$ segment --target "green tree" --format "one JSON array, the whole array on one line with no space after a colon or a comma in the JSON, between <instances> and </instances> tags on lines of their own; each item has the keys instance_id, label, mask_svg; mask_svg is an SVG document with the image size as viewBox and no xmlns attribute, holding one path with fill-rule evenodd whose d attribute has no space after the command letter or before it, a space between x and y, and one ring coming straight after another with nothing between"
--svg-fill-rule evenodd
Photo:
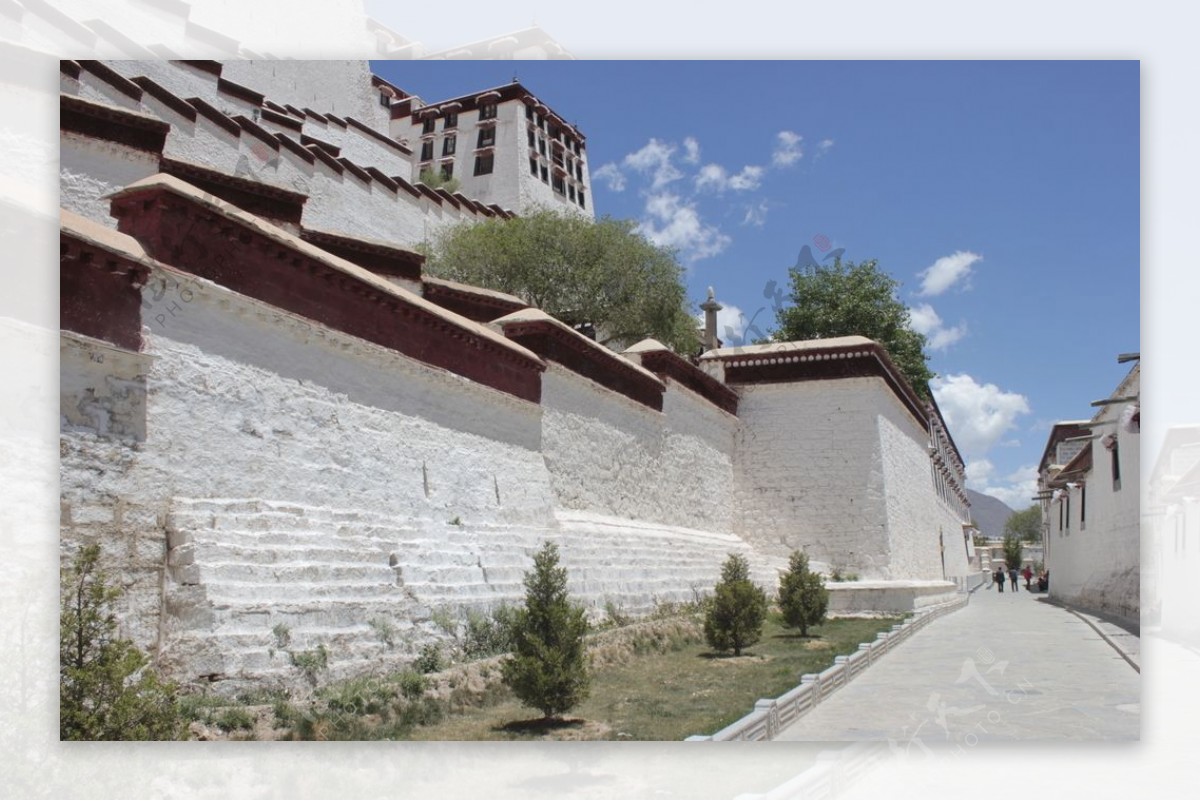
<instances>
[{"instance_id":1,"label":"green tree","mask_svg":"<svg viewBox=\"0 0 1200 801\"><path fill-rule=\"evenodd\" d=\"M60 614L60 740L151 740L176 739L182 735L174 684L161 683L148 664L148 658L130 641L116 637L117 624L113 606L121 590L107 586L105 575L99 567L100 546L90 545L80 550L70 570L64 570Z\"/></svg>"},{"instance_id":2,"label":"green tree","mask_svg":"<svg viewBox=\"0 0 1200 801\"><path fill-rule=\"evenodd\" d=\"M772 341L796 341L857 335L866 337L880 343L920 397L930 398L928 383L935 376L928 368L924 336L912 329L909 309L895 296L900 283L878 268L876 259L855 264L837 259L833 265L807 269L791 268L791 304L778 313L778 327L772 334Z\"/></svg>"},{"instance_id":3,"label":"green tree","mask_svg":"<svg viewBox=\"0 0 1200 801\"><path fill-rule=\"evenodd\" d=\"M672 251L653 245L635 230L635 222L606 217L594 222L579 215L538 210L524 216L455 225L443 231L430 248L426 267L433 275L517 295L565 323L577 327L592 325L601 344L625 346L652 336L682 354L689 355L698 349L697 324L691 313L682 277L683 271Z\"/></svg>"},{"instance_id":4,"label":"green tree","mask_svg":"<svg viewBox=\"0 0 1200 801\"><path fill-rule=\"evenodd\" d=\"M452 193L457 192L460 187L460 183L457 178L447 177L443 172L430 169L426 169L421 171L419 178L420 182L432 189L436 189L440 188Z\"/></svg>"},{"instance_id":5,"label":"green tree","mask_svg":"<svg viewBox=\"0 0 1200 801\"><path fill-rule=\"evenodd\" d=\"M743 649L759 641L766 616L768 603L765 592L750 581L748 560L743 556L731 553L722 568L721 580L715 587L713 596L707 604L704 623L705 639L711 647L720 652L732 650L737 657Z\"/></svg>"},{"instance_id":6,"label":"green tree","mask_svg":"<svg viewBox=\"0 0 1200 801\"><path fill-rule=\"evenodd\" d=\"M778 601L786 625L791 628L799 628L802 636L807 636L809 626L819 625L825 621L829 598L828 592L820 575L809 570L809 559L803 551L793 551L790 556L788 572L780 577Z\"/></svg>"},{"instance_id":7,"label":"green tree","mask_svg":"<svg viewBox=\"0 0 1200 801\"><path fill-rule=\"evenodd\" d=\"M1005 537L1012 536L1024 542L1036 543L1041 541L1042 529L1042 513L1039 505L1031 505L1027 509L1013 513L1007 518L1003 532Z\"/></svg>"},{"instance_id":8,"label":"green tree","mask_svg":"<svg viewBox=\"0 0 1200 801\"><path fill-rule=\"evenodd\" d=\"M559 566L559 551L554 543L546 542L534 558L534 568L524 576L526 594L524 607L515 611L512 623L514 652L501 666L503 681L524 704L540 710L545 718L557 717L575 706L587 697L590 687L584 639L588 627L583 607L571 602L567 590L567 570Z\"/></svg>"},{"instance_id":9,"label":"green tree","mask_svg":"<svg viewBox=\"0 0 1200 801\"><path fill-rule=\"evenodd\" d=\"M1020 569L1022 562L1022 543L1020 539L1014 536L1006 535L1003 541L1003 551L1006 566L1010 569Z\"/></svg>"}]
</instances>

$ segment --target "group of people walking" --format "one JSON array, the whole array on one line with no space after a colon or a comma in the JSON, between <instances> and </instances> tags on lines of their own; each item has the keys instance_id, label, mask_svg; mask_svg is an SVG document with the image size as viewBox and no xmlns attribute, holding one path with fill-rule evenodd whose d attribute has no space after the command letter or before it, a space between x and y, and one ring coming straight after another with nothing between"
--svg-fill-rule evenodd
<instances>
[{"instance_id":1,"label":"group of people walking","mask_svg":"<svg viewBox=\"0 0 1200 801\"><path fill-rule=\"evenodd\" d=\"M1018 578L1023 577L1025 581L1025 587L1027 591L1035 591L1031 583L1034 575L1030 566L1026 565L1022 571L1018 571L1015 567L1008 569L1007 574L1013 592L1018 591ZM992 576L993 581L1000 593L1004 593L1006 576L1005 569L1002 565L996 569ZM1040 571L1037 577L1037 591L1044 592L1048 591L1049 571Z\"/></svg>"}]
</instances>

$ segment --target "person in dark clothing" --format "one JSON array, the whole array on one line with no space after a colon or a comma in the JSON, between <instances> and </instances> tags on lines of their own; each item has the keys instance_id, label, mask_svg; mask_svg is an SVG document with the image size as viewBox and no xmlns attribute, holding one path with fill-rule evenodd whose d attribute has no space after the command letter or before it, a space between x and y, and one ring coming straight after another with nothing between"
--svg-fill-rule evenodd
<instances>
[{"instance_id":1,"label":"person in dark clothing","mask_svg":"<svg viewBox=\"0 0 1200 801\"><path fill-rule=\"evenodd\" d=\"M998 589L999 593L1004 593L1005 578L1004 573L1002 568L998 568L993 575L993 580Z\"/></svg>"},{"instance_id":2,"label":"person in dark clothing","mask_svg":"<svg viewBox=\"0 0 1200 801\"><path fill-rule=\"evenodd\" d=\"M1014 593L1018 591L1018 570L1014 567L1009 569L1009 575L1011 582L1011 588Z\"/></svg>"}]
</instances>

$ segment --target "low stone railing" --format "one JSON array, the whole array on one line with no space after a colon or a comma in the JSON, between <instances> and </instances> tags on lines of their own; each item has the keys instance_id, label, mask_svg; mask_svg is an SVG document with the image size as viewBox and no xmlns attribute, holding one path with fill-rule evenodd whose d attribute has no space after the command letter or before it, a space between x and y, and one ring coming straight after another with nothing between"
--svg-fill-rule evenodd
<instances>
[{"instance_id":1,"label":"low stone railing","mask_svg":"<svg viewBox=\"0 0 1200 801\"><path fill-rule=\"evenodd\" d=\"M800 685L774 699L759 699L749 714L712 735L695 735L688 737L686 741L757 741L772 740L782 730L793 723L859 674L893 648L934 620L967 604L970 596L963 595L953 601L919 611L905 623L893 625L891 632L879 632L875 641L860 644L855 654L836 656L833 665L820 673L802 675Z\"/></svg>"}]
</instances>

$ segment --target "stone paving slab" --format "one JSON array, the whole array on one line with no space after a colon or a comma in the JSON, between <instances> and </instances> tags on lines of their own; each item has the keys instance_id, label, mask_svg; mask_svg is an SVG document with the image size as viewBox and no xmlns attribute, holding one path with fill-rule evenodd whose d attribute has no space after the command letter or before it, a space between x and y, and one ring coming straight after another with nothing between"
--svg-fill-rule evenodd
<instances>
[{"instance_id":1,"label":"stone paving slab","mask_svg":"<svg viewBox=\"0 0 1200 801\"><path fill-rule=\"evenodd\" d=\"M957 744L971 746L983 740L1137 740L1140 732L1140 676L1136 670L1088 624L1065 609L1041 602L1023 589L1015 593L980 589L974 593L968 606L929 624L815 709L779 734L776 740L795 741L887 740L894 749L909 750Z\"/></svg>"}]
</instances>

